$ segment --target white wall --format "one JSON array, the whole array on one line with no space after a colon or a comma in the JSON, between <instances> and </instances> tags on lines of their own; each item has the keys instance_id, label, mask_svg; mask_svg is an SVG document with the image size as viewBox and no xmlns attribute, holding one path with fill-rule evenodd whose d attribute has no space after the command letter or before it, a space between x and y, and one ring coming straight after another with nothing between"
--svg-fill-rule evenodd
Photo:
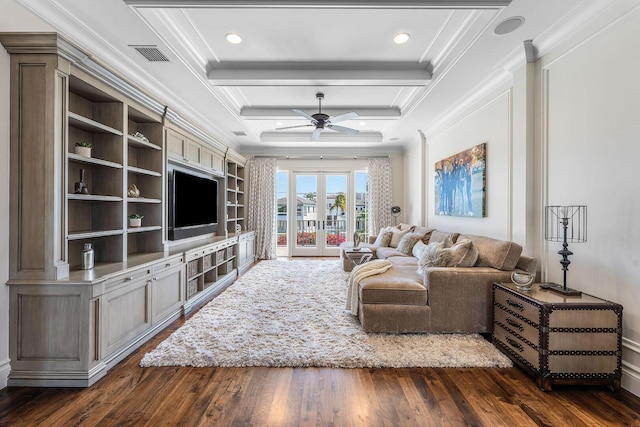
<instances>
[{"instance_id":1,"label":"white wall","mask_svg":"<svg viewBox=\"0 0 640 427\"><path fill-rule=\"evenodd\" d=\"M9 353L8 348L9 336L9 287L4 284L8 281L9 237L9 117L9 56L5 50L0 48L0 388L6 387L9 370Z\"/></svg>"},{"instance_id":2,"label":"white wall","mask_svg":"<svg viewBox=\"0 0 640 427\"><path fill-rule=\"evenodd\" d=\"M640 219L640 181L636 172L640 155L640 55L640 5L622 2L616 16L611 13L559 42L533 65L523 64L514 71L510 86L505 90L501 83L488 95L427 134L426 164L418 165L406 159L406 176L416 178L422 168L428 170L425 207L429 225L438 228L511 239L524 245L525 251L538 259L543 280L562 282L559 250L561 244L545 242L543 236L543 208L545 204L586 204L588 208L588 243L569 245L573 252L568 277L570 287L623 304L623 387L640 396ZM436 216L433 209L434 191L432 179L436 161L484 141L488 141L487 156L487 219Z\"/></svg>"},{"instance_id":3,"label":"white wall","mask_svg":"<svg viewBox=\"0 0 640 427\"><path fill-rule=\"evenodd\" d=\"M623 333L625 341L624 357L627 371L623 381L626 388L634 388L636 394L640 393L640 278L640 181L637 174L640 154L640 56L640 7L575 48L541 61L542 85L542 105L548 125L548 137L541 140L542 153L547 152L546 177L546 203L551 204L584 204L588 206L588 242L580 244L570 244L569 249L574 252L568 274L568 285L600 297L624 304ZM561 244L550 244L546 264L549 279L562 284L562 272L557 253Z\"/></svg>"},{"instance_id":4,"label":"white wall","mask_svg":"<svg viewBox=\"0 0 640 427\"><path fill-rule=\"evenodd\" d=\"M403 222L411 224L426 224L426 219L423 214L425 201L426 179L426 171L421 167L425 160L425 153L426 147L421 136L409 146L404 155L404 188L406 193L404 206L400 206L403 210Z\"/></svg>"},{"instance_id":5,"label":"white wall","mask_svg":"<svg viewBox=\"0 0 640 427\"><path fill-rule=\"evenodd\" d=\"M427 214L429 226L444 230L475 234L481 234L501 239L512 239L511 220L511 211L512 207L511 194L511 92L507 90L487 100L478 107L468 112L436 135L427 134L428 154L429 163L424 167L427 171ZM436 215L434 206L435 190L433 179L435 172L435 162L485 142L487 143L486 166L486 213L484 218L461 217Z\"/></svg>"}]
</instances>

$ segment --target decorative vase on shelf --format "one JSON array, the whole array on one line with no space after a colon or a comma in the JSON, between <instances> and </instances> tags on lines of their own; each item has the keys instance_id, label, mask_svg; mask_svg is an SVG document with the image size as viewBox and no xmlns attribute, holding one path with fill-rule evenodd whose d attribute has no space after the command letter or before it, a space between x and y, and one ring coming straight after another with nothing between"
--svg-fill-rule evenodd
<instances>
[{"instance_id":1,"label":"decorative vase on shelf","mask_svg":"<svg viewBox=\"0 0 640 427\"><path fill-rule=\"evenodd\" d=\"M235 230L237 234L241 233L242 229L241 225L240 224L236 224L235 229Z\"/></svg>"},{"instance_id":2,"label":"decorative vase on shelf","mask_svg":"<svg viewBox=\"0 0 640 427\"><path fill-rule=\"evenodd\" d=\"M139 198L140 196L140 191L135 184L131 184L133 185L129 185L127 195L131 198Z\"/></svg>"},{"instance_id":3,"label":"decorative vase on shelf","mask_svg":"<svg viewBox=\"0 0 640 427\"><path fill-rule=\"evenodd\" d=\"M137 227L141 227L141 224L143 216L138 214L134 214L129 216L129 226L133 228Z\"/></svg>"},{"instance_id":4,"label":"decorative vase on shelf","mask_svg":"<svg viewBox=\"0 0 640 427\"><path fill-rule=\"evenodd\" d=\"M83 270L88 270L94 268L94 251L91 243L85 243L82 251L81 252L81 263L80 268Z\"/></svg>"},{"instance_id":5,"label":"decorative vase on shelf","mask_svg":"<svg viewBox=\"0 0 640 427\"><path fill-rule=\"evenodd\" d=\"M89 194L88 188L85 182L84 181L84 174L85 170L84 169L80 169L80 177L79 182L75 182L74 189L74 193L77 194Z\"/></svg>"},{"instance_id":6,"label":"decorative vase on shelf","mask_svg":"<svg viewBox=\"0 0 640 427\"><path fill-rule=\"evenodd\" d=\"M81 142L82 143L77 143L74 148L75 152L75 154L85 157L91 158L91 153L92 147L91 145L87 143Z\"/></svg>"}]
</instances>

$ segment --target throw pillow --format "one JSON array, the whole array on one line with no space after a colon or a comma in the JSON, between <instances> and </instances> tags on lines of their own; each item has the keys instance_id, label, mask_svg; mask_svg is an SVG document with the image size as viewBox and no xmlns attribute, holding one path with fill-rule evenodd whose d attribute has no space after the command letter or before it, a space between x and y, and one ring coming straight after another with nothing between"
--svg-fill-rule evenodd
<instances>
[{"instance_id":1,"label":"throw pillow","mask_svg":"<svg viewBox=\"0 0 640 427\"><path fill-rule=\"evenodd\" d=\"M381 228L379 233L374 243L372 244L375 246L384 247L388 247L390 243L392 236L391 228L389 227L385 227L387 228Z\"/></svg>"},{"instance_id":2,"label":"throw pillow","mask_svg":"<svg viewBox=\"0 0 640 427\"><path fill-rule=\"evenodd\" d=\"M422 234L418 233L411 233L411 232L404 235L401 239L397 246L398 251L410 256L412 255L412 251L414 246L418 241L422 242Z\"/></svg>"},{"instance_id":3,"label":"throw pillow","mask_svg":"<svg viewBox=\"0 0 640 427\"><path fill-rule=\"evenodd\" d=\"M409 229L402 231L396 228L392 228L391 230L392 234L391 242L390 242L389 246L393 248L397 248L397 247L400 242L400 241L404 235L409 233L411 229Z\"/></svg>"},{"instance_id":4,"label":"throw pillow","mask_svg":"<svg viewBox=\"0 0 640 427\"><path fill-rule=\"evenodd\" d=\"M445 266L451 257L450 253L443 251L444 247L443 242L436 242L426 245L418 261L418 274L423 274L426 267L434 267Z\"/></svg>"},{"instance_id":5,"label":"throw pillow","mask_svg":"<svg viewBox=\"0 0 640 427\"><path fill-rule=\"evenodd\" d=\"M403 231L410 230L412 230L416 227L414 226L409 224L401 223L396 227L400 230Z\"/></svg>"},{"instance_id":6,"label":"throw pillow","mask_svg":"<svg viewBox=\"0 0 640 427\"><path fill-rule=\"evenodd\" d=\"M412 254L414 257L419 259L421 255L423 250L425 249L427 245L421 240L419 240L414 246L412 250Z\"/></svg>"},{"instance_id":7,"label":"throw pillow","mask_svg":"<svg viewBox=\"0 0 640 427\"><path fill-rule=\"evenodd\" d=\"M447 262L446 266L453 267L473 267L478 259L478 250L470 239L462 239L452 246L444 249L442 251L449 254L450 256Z\"/></svg>"}]
</instances>

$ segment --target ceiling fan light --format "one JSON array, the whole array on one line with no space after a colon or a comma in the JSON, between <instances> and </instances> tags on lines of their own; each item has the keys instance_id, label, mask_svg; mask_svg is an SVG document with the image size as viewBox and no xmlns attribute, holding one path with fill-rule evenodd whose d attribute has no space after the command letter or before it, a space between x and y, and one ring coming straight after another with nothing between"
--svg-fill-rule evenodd
<instances>
[{"instance_id":1,"label":"ceiling fan light","mask_svg":"<svg viewBox=\"0 0 640 427\"><path fill-rule=\"evenodd\" d=\"M229 43L234 44L239 44L242 42L242 38L238 34L234 33L227 33L225 36L226 39Z\"/></svg>"},{"instance_id":2,"label":"ceiling fan light","mask_svg":"<svg viewBox=\"0 0 640 427\"><path fill-rule=\"evenodd\" d=\"M398 44L402 44L407 42L409 40L410 36L410 34L406 33L398 33L394 38L394 43Z\"/></svg>"}]
</instances>

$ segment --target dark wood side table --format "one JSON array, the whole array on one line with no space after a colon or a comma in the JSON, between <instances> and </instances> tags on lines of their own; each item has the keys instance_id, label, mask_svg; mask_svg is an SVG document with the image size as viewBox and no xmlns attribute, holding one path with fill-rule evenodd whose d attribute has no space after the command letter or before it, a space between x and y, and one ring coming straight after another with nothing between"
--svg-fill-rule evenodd
<instances>
[{"instance_id":1,"label":"dark wood side table","mask_svg":"<svg viewBox=\"0 0 640 427\"><path fill-rule=\"evenodd\" d=\"M534 284L530 291L520 291L513 283L493 283L494 307L494 320L493 343L518 365L534 376L539 387L548 392L557 384L608 384L614 392L619 390L621 386L622 326L622 306L587 294L569 297L560 295L540 288L539 284Z\"/></svg>"}]
</instances>

